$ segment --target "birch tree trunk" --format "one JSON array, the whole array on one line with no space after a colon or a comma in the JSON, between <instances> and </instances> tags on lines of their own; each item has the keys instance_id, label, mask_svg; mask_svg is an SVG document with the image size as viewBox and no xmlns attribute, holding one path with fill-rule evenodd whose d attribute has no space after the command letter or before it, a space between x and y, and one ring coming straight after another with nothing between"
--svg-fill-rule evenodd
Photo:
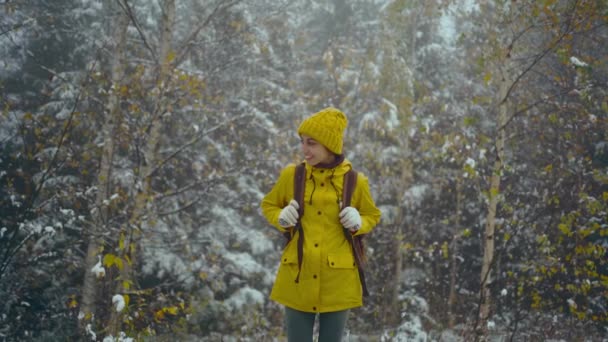
<instances>
[{"instance_id":1,"label":"birch tree trunk","mask_svg":"<svg viewBox=\"0 0 608 342\"><path fill-rule=\"evenodd\" d=\"M395 254L394 277L393 275L394 283L392 297L392 302L390 303L391 311L392 316L389 322L394 325L399 323L401 317L400 312L400 308L401 304L399 300L399 296L401 287L400 280L401 282L401 276L403 265L403 254L402 247L403 243L404 235L401 231L401 227L399 227L398 232L395 239L394 246ZM399 222L403 222L401 219Z\"/></svg>"},{"instance_id":2,"label":"birch tree trunk","mask_svg":"<svg viewBox=\"0 0 608 342\"><path fill-rule=\"evenodd\" d=\"M503 64L500 68L500 84L498 97L499 101L499 114L497 126L498 127L497 134L495 138L496 154L490 182L488 211L486 221L483 244L484 248L483 260L481 273L480 300L479 316L477 329L478 331L477 337L487 338L487 324L491 314L491 307L492 305L490 287L492 282L492 269L494 258L495 242L496 213L499 200L501 178L503 167L505 141L506 137L507 113L507 93L511 84L508 77L506 68Z\"/></svg>"},{"instance_id":3,"label":"birch tree trunk","mask_svg":"<svg viewBox=\"0 0 608 342\"><path fill-rule=\"evenodd\" d=\"M458 269L457 251L458 241L460 237L458 230L460 230L460 219L462 211L462 178L457 177L456 184L456 209L454 217L454 227L457 231L451 243L450 268L450 283L448 301L448 308L447 312L448 318L448 325L450 329L454 327L456 321L454 309L457 301L457 293L456 289Z\"/></svg>"},{"instance_id":4,"label":"birch tree trunk","mask_svg":"<svg viewBox=\"0 0 608 342\"><path fill-rule=\"evenodd\" d=\"M107 206L103 204L111 195L111 183L112 165L114 152L116 127L121 123L120 99L115 91L109 96L108 109L108 114L102 128L103 140L103 147L97 183L98 190L92 219L93 223L90 229L90 234L85 261L85 272L81 295L80 318L81 333L86 334L86 325L95 318L97 295L97 276L91 269L102 260L100 249L103 245L102 234L105 230L109 213ZM115 89L120 89L118 85L122 80L124 73L124 54L126 42L126 33L128 25L128 19L125 14L119 13L114 28L113 37L115 37L114 49L111 62L111 79Z\"/></svg>"},{"instance_id":5,"label":"birch tree trunk","mask_svg":"<svg viewBox=\"0 0 608 342\"><path fill-rule=\"evenodd\" d=\"M396 220L393 224L392 232L393 238L389 247L392 251L390 255L394 256L393 262L391 265L393 269L391 274L387 276L385 284L387 290L387 294L384 299L383 307L382 322L387 326L394 326L398 324L401 317L400 314L400 307L399 294L401 286L400 282L403 265L403 254L401 246L402 246L404 237L402 232L401 232L403 220L403 209L398 207L398 212L396 216Z\"/></svg>"},{"instance_id":6,"label":"birch tree trunk","mask_svg":"<svg viewBox=\"0 0 608 342\"><path fill-rule=\"evenodd\" d=\"M151 124L144 152L144 159L145 163L140 169L140 174L134 208L127 227L122 230L125 235L124 247L122 251L122 259L126 260L120 272L120 281L116 286L116 293L120 294L130 290L135 278L134 269L136 268L142 230L146 226L146 222L153 222L155 214L148 205L153 198L153 192L151 180L158 161L158 153L162 124L162 116L166 113L168 100L166 94L170 81L170 74L172 58L172 52L171 47L173 30L175 19L175 0L164 0L162 6L163 10L161 28L160 51L158 64L160 68L158 78L159 96L158 100L152 101L157 103L155 112L151 113ZM121 330L123 314L113 308L108 330L113 336L117 336Z\"/></svg>"}]
</instances>

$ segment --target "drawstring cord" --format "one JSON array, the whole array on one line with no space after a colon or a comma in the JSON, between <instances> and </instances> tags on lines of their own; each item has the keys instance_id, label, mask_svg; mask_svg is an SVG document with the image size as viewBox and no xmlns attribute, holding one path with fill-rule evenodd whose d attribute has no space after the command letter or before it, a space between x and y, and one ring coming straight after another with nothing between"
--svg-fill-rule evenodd
<instances>
[{"instance_id":1,"label":"drawstring cord","mask_svg":"<svg viewBox=\"0 0 608 342\"><path fill-rule=\"evenodd\" d=\"M336 202L341 208L341 197L340 193L338 189L334 183L333 180L336 169L337 168L333 168L330 175L329 180L330 183L335 192L336 196ZM313 189L310 195L309 200L309 205L312 205L312 198L314 193L316 189L316 182L314 176L313 178L313 173L314 169L312 169L311 172L309 179L312 180L313 184Z\"/></svg>"},{"instance_id":2,"label":"drawstring cord","mask_svg":"<svg viewBox=\"0 0 608 342\"><path fill-rule=\"evenodd\" d=\"M311 169L311 173L309 179L311 179L313 183L313 189L310 196L309 201L309 205L312 205L312 198L314 193L316 189L316 184L315 180L313 176L313 173L314 169Z\"/></svg>"},{"instance_id":3,"label":"drawstring cord","mask_svg":"<svg viewBox=\"0 0 608 342\"><path fill-rule=\"evenodd\" d=\"M341 197L339 192L336 186L333 182L333 179L334 175L336 168L332 169L332 172L329 178L329 181L335 192L336 196L336 202L339 206L341 210Z\"/></svg>"}]
</instances>

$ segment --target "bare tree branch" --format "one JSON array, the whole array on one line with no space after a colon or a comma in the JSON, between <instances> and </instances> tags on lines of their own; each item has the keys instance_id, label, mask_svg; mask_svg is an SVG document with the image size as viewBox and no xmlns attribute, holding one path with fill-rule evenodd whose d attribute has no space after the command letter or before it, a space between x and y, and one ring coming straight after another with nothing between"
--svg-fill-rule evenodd
<instances>
[{"instance_id":1,"label":"bare tree branch","mask_svg":"<svg viewBox=\"0 0 608 342\"><path fill-rule=\"evenodd\" d=\"M84 87L84 83L83 85L74 84L71 80L66 79L65 77L61 76L61 74L53 69L47 67L43 65L38 65L40 68L48 72L58 79L59 79L65 83L70 84L77 87ZM90 99L99 104L103 106L105 106L105 102L93 94L87 93L86 96L87 99ZM94 69L92 67L91 71Z\"/></svg>"},{"instance_id":2,"label":"bare tree branch","mask_svg":"<svg viewBox=\"0 0 608 342\"><path fill-rule=\"evenodd\" d=\"M0 280L7 269L10 263L10 262L13 258L19 251L24 244L32 238L35 234L31 232L13 249L7 248L7 250L5 256L2 261L2 265L0 267ZM14 235L17 235L16 231Z\"/></svg>"},{"instance_id":3,"label":"bare tree branch","mask_svg":"<svg viewBox=\"0 0 608 342\"><path fill-rule=\"evenodd\" d=\"M568 90L553 95L546 98L544 98L533 103L517 111L510 116L507 120L504 125L499 126L498 129L499 130L506 128L514 119L520 115L525 113L531 109L541 104L546 103L550 100L555 98L566 94L572 91L572 89L568 89Z\"/></svg>"},{"instance_id":4,"label":"bare tree branch","mask_svg":"<svg viewBox=\"0 0 608 342\"><path fill-rule=\"evenodd\" d=\"M205 192L211 188L211 186L208 186L202 194L198 196L193 200L181 207L174 210L162 212L159 212L157 215L160 217L168 216L171 215L176 214L182 211L186 210L202 200L205 196Z\"/></svg>"},{"instance_id":5,"label":"bare tree branch","mask_svg":"<svg viewBox=\"0 0 608 342\"><path fill-rule=\"evenodd\" d=\"M183 151L188 147L191 146L199 141L204 137L221 128L233 122L253 115L251 114L245 114L236 116L227 121L218 124L202 132L197 136L193 138L188 142L181 146L155 166L148 175L145 175L146 178L150 177L156 173L160 168L170 160Z\"/></svg>"},{"instance_id":6,"label":"bare tree branch","mask_svg":"<svg viewBox=\"0 0 608 342\"><path fill-rule=\"evenodd\" d=\"M15 31L27 25L33 21L35 20L32 18L30 18L20 23L14 25L5 29L6 28L2 28L2 31L0 31L0 36L6 35L13 31Z\"/></svg>"},{"instance_id":7,"label":"bare tree branch","mask_svg":"<svg viewBox=\"0 0 608 342\"><path fill-rule=\"evenodd\" d=\"M191 42L194 41L199 34L201 30L210 24L210 23L218 13L225 11L230 8L242 1L243 0L223 0L217 4L217 5L202 23L192 31L182 43L178 50L178 51L182 51L175 60L173 65L178 65L182 63L186 56L189 52L192 46Z\"/></svg>"},{"instance_id":8,"label":"bare tree branch","mask_svg":"<svg viewBox=\"0 0 608 342\"><path fill-rule=\"evenodd\" d=\"M149 39L146 36L140 24L127 0L116 0L119 5L123 10L133 24L137 30L146 48L150 53L154 61L158 64L158 59L156 53L152 47L149 43Z\"/></svg>"},{"instance_id":9,"label":"bare tree branch","mask_svg":"<svg viewBox=\"0 0 608 342\"><path fill-rule=\"evenodd\" d=\"M572 15L566 23L566 28L552 44L535 57L528 67L525 68L515 79L512 83L507 92L504 98L500 101L499 105L507 101L516 86L523 77L537 64L550 52L553 51L572 30ZM575 12L578 2L577 0L570 12L573 13ZM518 36L518 38L522 36Z\"/></svg>"}]
</instances>

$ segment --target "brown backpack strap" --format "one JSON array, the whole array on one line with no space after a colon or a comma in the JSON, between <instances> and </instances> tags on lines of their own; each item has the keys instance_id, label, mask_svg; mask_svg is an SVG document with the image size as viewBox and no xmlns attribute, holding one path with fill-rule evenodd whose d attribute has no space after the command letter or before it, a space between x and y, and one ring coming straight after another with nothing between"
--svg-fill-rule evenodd
<instances>
[{"instance_id":1,"label":"brown backpack strap","mask_svg":"<svg viewBox=\"0 0 608 342\"><path fill-rule=\"evenodd\" d=\"M344 182L342 196L342 208L350 206L353 193L356 186L357 180L357 172L352 169L346 173L344 177Z\"/></svg>"},{"instance_id":2,"label":"brown backpack strap","mask_svg":"<svg viewBox=\"0 0 608 342\"><path fill-rule=\"evenodd\" d=\"M355 236L354 238L348 229L344 229L344 233L347 240L351 245L353 250L353 253L358 270L362 287L364 297L370 296L366 284L364 270L364 264L365 260L362 236ZM358 173L352 169L345 174L342 195L342 209L351 205L352 196L356 187Z\"/></svg>"},{"instance_id":3,"label":"brown backpack strap","mask_svg":"<svg viewBox=\"0 0 608 342\"><path fill-rule=\"evenodd\" d=\"M294 180L294 198L299 206L298 212L299 214L298 223L304 212L304 194L305 186L306 170L305 163L302 163L298 165L297 164L296 168Z\"/></svg>"},{"instance_id":4,"label":"brown backpack strap","mask_svg":"<svg viewBox=\"0 0 608 342\"><path fill-rule=\"evenodd\" d=\"M299 233L297 244L298 264L298 273L295 282L298 283L303 259L303 252L304 234L301 223L301 219L304 213L304 196L306 176L306 172L305 163L297 164L294 177L294 200L298 203L299 207L298 212L298 219L296 224L292 230L290 235L288 238L288 242L295 236L296 232L300 232Z\"/></svg>"},{"instance_id":5,"label":"brown backpack strap","mask_svg":"<svg viewBox=\"0 0 608 342\"><path fill-rule=\"evenodd\" d=\"M304 205L303 207L304 199L305 178L306 172L305 165L306 164L302 163L297 165L295 169L294 180L294 200L298 203L299 207L298 212L298 223L292 228L283 234L286 240L285 247L293 237L297 229L299 223L304 211Z\"/></svg>"}]
</instances>

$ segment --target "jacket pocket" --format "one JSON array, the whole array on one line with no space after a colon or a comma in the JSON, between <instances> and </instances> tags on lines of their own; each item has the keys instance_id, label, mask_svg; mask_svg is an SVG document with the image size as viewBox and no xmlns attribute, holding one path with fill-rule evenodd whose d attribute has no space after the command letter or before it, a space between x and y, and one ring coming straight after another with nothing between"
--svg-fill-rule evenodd
<instances>
[{"instance_id":1,"label":"jacket pocket","mask_svg":"<svg viewBox=\"0 0 608 342\"><path fill-rule=\"evenodd\" d=\"M298 261L297 256L297 251L296 246L289 244L282 254L281 259L281 264L297 264Z\"/></svg>"},{"instance_id":2,"label":"jacket pocket","mask_svg":"<svg viewBox=\"0 0 608 342\"><path fill-rule=\"evenodd\" d=\"M328 256L328 264L330 268L336 268L351 269L355 267L355 262L352 253L347 253L333 254L329 253Z\"/></svg>"}]
</instances>

